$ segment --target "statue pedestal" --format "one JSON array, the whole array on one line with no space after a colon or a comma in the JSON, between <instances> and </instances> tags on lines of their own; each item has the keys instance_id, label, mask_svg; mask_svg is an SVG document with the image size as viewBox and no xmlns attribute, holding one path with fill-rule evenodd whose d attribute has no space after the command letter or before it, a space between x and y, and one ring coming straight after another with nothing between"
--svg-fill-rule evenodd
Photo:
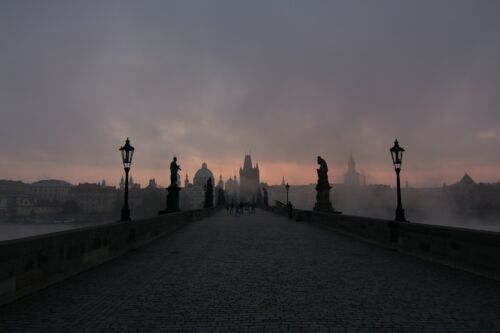
<instances>
[{"instance_id":1,"label":"statue pedestal","mask_svg":"<svg viewBox=\"0 0 500 333\"><path fill-rule=\"evenodd\" d=\"M334 210L329 198L329 189L320 189L322 190L317 190L316 202L314 208L314 210L320 211L333 212Z\"/></svg>"},{"instance_id":2,"label":"statue pedestal","mask_svg":"<svg viewBox=\"0 0 500 333\"><path fill-rule=\"evenodd\" d=\"M335 211L334 210L330 200L330 192L331 186L328 184L318 184L316 187L317 194L316 197L316 202L313 210L326 212L339 213Z\"/></svg>"},{"instance_id":3,"label":"statue pedestal","mask_svg":"<svg viewBox=\"0 0 500 333\"><path fill-rule=\"evenodd\" d=\"M316 202L314 208L315 211L327 212L331 213L340 214L340 212L334 211L333 207L330 200L330 192L331 188L330 184L328 180L328 169L326 161L319 156L318 155L317 161L320 167L317 171L318 176L318 180L315 190L316 188L317 193L316 198Z\"/></svg>"},{"instance_id":4,"label":"statue pedestal","mask_svg":"<svg viewBox=\"0 0 500 333\"><path fill-rule=\"evenodd\" d=\"M170 185L167 189L168 193L167 194L167 205L166 209L158 212L160 215L175 212L180 211L179 204L179 193L181 189L176 185Z\"/></svg>"}]
</instances>

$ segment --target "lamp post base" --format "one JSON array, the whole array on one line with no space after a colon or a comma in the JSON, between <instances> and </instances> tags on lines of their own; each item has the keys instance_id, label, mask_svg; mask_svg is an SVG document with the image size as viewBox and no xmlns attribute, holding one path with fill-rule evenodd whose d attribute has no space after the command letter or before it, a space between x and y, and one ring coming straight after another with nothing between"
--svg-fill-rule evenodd
<instances>
[{"instance_id":1,"label":"lamp post base","mask_svg":"<svg viewBox=\"0 0 500 333\"><path fill-rule=\"evenodd\" d=\"M129 221L131 220L130 215L130 210L127 208L123 208L121 212L121 221Z\"/></svg>"},{"instance_id":2,"label":"lamp post base","mask_svg":"<svg viewBox=\"0 0 500 333\"><path fill-rule=\"evenodd\" d=\"M404 209L396 209L396 214L395 221L404 222L406 221L405 217L405 213Z\"/></svg>"}]
</instances>

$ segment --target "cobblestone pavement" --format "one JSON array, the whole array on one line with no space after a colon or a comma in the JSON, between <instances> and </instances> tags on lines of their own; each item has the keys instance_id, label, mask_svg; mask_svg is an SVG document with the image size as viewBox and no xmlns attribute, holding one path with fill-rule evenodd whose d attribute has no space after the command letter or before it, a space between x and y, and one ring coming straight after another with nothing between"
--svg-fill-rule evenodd
<instances>
[{"instance_id":1,"label":"cobblestone pavement","mask_svg":"<svg viewBox=\"0 0 500 333\"><path fill-rule=\"evenodd\" d=\"M500 332L500 283L391 251L344 236L311 224L290 221L263 211L257 211L256 215L230 216L224 212L190 225L168 237L160 239L142 248L9 305L0 308L0 332L139 332L170 331L244 331L248 332L275 331L391 332L396 331L421 332L452 332L456 331L485 332Z\"/></svg>"}]
</instances>

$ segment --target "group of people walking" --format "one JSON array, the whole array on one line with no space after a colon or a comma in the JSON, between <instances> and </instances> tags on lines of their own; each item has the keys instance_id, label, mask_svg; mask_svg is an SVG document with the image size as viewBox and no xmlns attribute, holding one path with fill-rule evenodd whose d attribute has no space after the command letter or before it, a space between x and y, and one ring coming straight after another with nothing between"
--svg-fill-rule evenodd
<instances>
[{"instance_id":1,"label":"group of people walking","mask_svg":"<svg viewBox=\"0 0 500 333\"><path fill-rule=\"evenodd\" d=\"M252 202L253 203L240 201L239 204L234 202L232 202L226 206L226 209L230 215L238 216L242 215L245 211L250 214L255 214L256 204Z\"/></svg>"}]
</instances>

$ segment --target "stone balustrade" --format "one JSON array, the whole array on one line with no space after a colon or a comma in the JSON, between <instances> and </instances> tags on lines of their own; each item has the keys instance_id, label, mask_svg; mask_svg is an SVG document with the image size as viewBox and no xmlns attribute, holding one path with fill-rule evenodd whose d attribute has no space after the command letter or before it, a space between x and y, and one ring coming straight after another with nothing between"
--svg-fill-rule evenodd
<instances>
[{"instance_id":1,"label":"stone balustrade","mask_svg":"<svg viewBox=\"0 0 500 333\"><path fill-rule=\"evenodd\" d=\"M392 249L401 253L415 256L487 277L500 280L500 232L486 231L435 225L407 222L401 222L340 214L326 213L294 209L292 218L297 221L311 222L319 224L327 228L340 232ZM286 217L288 213L285 208L270 207L269 210Z\"/></svg>"},{"instance_id":2,"label":"stone balustrade","mask_svg":"<svg viewBox=\"0 0 500 333\"><path fill-rule=\"evenodd\" d=\"M124 222L118 222L47 234L0 242L0 304L4 304L31 293L130 251L147 243L159 237L169 234L190 222L202 219L212 214L215 209L206 209L168 214L148 219Z\"/></svg>"}]
</instances>

